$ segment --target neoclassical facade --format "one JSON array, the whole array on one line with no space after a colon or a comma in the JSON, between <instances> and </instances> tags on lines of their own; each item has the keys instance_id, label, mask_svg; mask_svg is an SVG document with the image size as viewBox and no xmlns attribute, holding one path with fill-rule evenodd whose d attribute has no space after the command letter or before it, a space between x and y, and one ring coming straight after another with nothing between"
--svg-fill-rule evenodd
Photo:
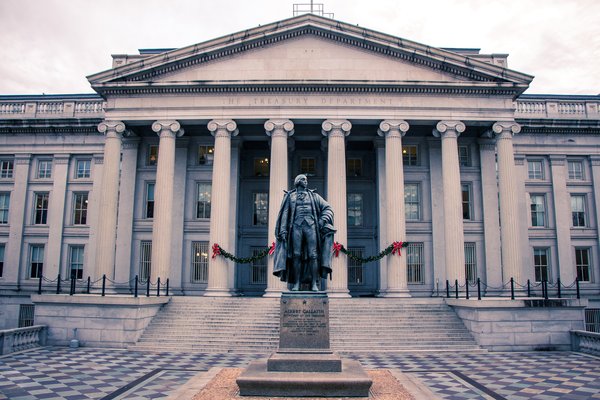
<instances>
[{"instance_id":1,"label":"neoclassical facade","mask_svg":"<svg viewBox=\"0 0 600 400\"><path fill-rule=\"evenodd\" d=\"M439 49L315 15L303 15L179 49L142 50L139 55L113 55L113 68L87 77L96 95L0 96L0 286L5 304L27 304L27 295L37 289L41 276L44 285L57 278L97 282L105 275L111 291L129 291L135 280L168 283L173 294L214 296L249 295L277 296L285 286L269 273L273 266L269 256L242 265L212 254L214 244L241 258L259 254L274 242L274 223L284 193L299 172L309 176L309 186L325 196L335 211L336 239L356 257L374 256L394 242L409 242L401 254L362 264L341 253L334 259L332 280L323 283L331 296L415 297L445 295L446 283L473 284L479 279L488 294L504 294L512 277L518 291L546 280L570 290L578 278L583 295L599 294L600 125L599 96L523 95L533 77L507 68L507 54L481 54L475 49Z\"/></svg>"}]
</instances>

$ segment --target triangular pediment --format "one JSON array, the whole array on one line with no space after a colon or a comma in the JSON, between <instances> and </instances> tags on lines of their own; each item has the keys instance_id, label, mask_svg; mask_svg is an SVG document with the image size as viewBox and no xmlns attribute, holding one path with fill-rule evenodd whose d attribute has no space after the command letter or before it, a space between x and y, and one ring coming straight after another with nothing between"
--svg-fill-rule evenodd
<instances>
[{"instance_id":1,"label":"triangular pediment","mask_svg":"<svg viewBox=\"0 0 600 400\"><path fill-rule=\"evenodd\" d=\"M533 77L467 56L421 44L314 15L307 14L301 16L226 36L195 45L158 54L88 77L94 89L101 93L114 93L129 89L141 90L151 84L154 91L166 88L232 86L283 85L351 85L431 87L465 88L469 86L479 88L500 88L520 93L526 89Z\"/></svg>"}]
</instances>

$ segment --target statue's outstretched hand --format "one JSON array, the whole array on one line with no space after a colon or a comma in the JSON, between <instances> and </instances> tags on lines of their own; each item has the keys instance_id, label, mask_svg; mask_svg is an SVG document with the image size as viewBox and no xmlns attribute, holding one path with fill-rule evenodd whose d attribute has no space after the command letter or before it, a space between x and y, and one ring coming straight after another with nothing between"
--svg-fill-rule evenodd
<instances>
[{"instance_id":1,"label":"statue's outstretched hand","mask_svg":"<svg viewBox=\"0 0 600 400\"><path fill-rule=\"evenodd\" d=\"M286 240L286 233L284 232L280 232L277 237L277 239L281 242L285 242Z\"/></svg>"}]
</instances>

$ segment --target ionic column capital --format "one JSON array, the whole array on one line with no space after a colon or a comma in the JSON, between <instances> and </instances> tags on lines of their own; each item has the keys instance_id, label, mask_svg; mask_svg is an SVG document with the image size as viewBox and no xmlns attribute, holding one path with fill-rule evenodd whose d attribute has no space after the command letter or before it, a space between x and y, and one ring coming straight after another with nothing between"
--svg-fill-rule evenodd
<instances>
[{"instance_id":1,"label":"ionic column capital","mask_svg":"<svg viewBox=\"0 0 600 400\"><path fill-rule=\"evenodd\" d=\"M322 123L322 134L327 137L344 137L349 135L352 125L348 120L340 120L328 119Z\"/></svg>"},{"instance_id":2,"label":"ionic column capital","mask_svg":"<svg viewBox=\"0 0 600 400\"><path fill-rule=\"evenodd\" d=\"M122 139L123 134L126 130L125 124L123 122L119 121L105 120L99 124L97 128L99 132L104 134L106 137Z\"/></svg>"},{"instance_id":3,"label":"ionic column capital","mask_svg":"<svg viewBox=\"0 0 600 400\"><path fill-rule=\"evenodd\" d=\"M232 136L237 136L239 132L237 128L236 122L230 119L225 120L212 120L208 123L207 127L208 129L214 137L225 137L229 138Z\"/></svg>"},{"instance_id":4,"label":"ionic column capital","mask_svg":"<svg viewBox=\"0 0 600 400\"><path fill-rule=\"evenodd\" d=\"M270 119L265 122L264 127L268 136L275 137L286 137L294 135L294 125L292 121L288 119Z\"/></svg>"},{"instance_id":5,"label":"ionic column capital","mask_svg":"<svg viewBox=\"0 0 600 400\"><path fill-rule=\"evenodd\" d=\"M457 137L467 129L464 123L460 121L443 120L438 122L435 129L433 131L433 135L436 137L440 137L459 138Z\"/></svg>"},{"instance_id":6,"label":"ionic column capital","mask_svg":"<svg viewBox=\"0 0 600 400\"><path fill-rule=\"evenodd\" d=\"M184 132L179 122L174 120L156 120L152 125L152 130L157 133L159 137L179 137L183 136Z\"/></svg>"},{"instance_id":7,"label":"ionic column capital","mask_svg":"<svg viewBox=\"0 0 600 400\"><path fill-rule=\"evenodd\" d=\"M379 128L377 132L379 136L388 137L403 137L409 129L409 123L403 120L385 120L380 123Z\"/></svg>"},{"instance_id":8,"label":"ionic column capital","mask_svg":"<svg viewBox=\"0 0 600 400\"><path fill-rule=\"evenodd\" d=\"M492 128L493 134L497 135L498 139L510 139L515 134L519 133L521 130L521 126L512 120L507 122L497 122L493 124Z\"/></svg>"}]
</instances>

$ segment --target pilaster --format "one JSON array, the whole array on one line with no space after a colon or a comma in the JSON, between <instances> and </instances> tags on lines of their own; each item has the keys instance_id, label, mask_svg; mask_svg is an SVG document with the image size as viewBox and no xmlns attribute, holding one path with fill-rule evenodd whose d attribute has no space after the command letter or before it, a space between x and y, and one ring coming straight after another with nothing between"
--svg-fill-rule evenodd
<instances>
[{"instance_id":1,"label":"pilaster","mask_svg":"<svg viewBox=\"0 0 600 400\"><path fill-rule=\"evenodd\" d=\"M594 213L591 213L590 217L595 214L597 228L600 229L599 224L600 226L600 155L595 154L589 156L592 175L591 177L593 186L593 199ZM600 249L600 234L597 239L598 247Z\"/></svg>"},{"instance_id":2,"label":"pilaster","mask_svg":"<svg viewBox=\"0 0 600 400\"><path fill-rule=\"evenodd\" d=\"M433 132L434 136L441 137L442 147L442 172L444 209L445 255L446 275L452 284L457 279L460 285L464 285L465 279L464 238L462 207L462 199L458 153L457 137L466 129L465 124L459 121L440 121Z\"/></svg>"},{"instance_id":3,"label":"pilaster","mask_svg":"<svg viewBox=\"0 0 600 400\"><path fill-rule=\"evenodd\" d=\"M231 158L231 137L238 134L237 124L232 120L211 120L208 124L208 129L215 138L215 146L213 168L211 204L211 213L209 243L209 252L216 243L224 249L229 249L230 239L230 224L232 220L230 206ZM229 279L232 266L230 261L220 256L213 258L212 255L209 259L209 269L208 284L205 296L231 296L231 289Z\"/></svg>"},{"instance_id":4,"label":"pilaster","mask_svg":"<svg viewBox=\"0 0 600 400\"><path fill-rule=\"evenodd\" d=\"M154 283L159 277L164 285L171 273L171 266L173 210L173 194L175 174L175 164L176 138L183 135L183 130L178 121L168 120L162 120L152 123L152 130L159 135L159 151L157 167L155 190L155 202L152 241L152 254L151 279Z\"/></svg>"},{"instance_id":5,"label":"pilaster","mask_svg":"<svg viewBox=\"0 0 600 400\"><path fill-rule=\"evenodd\" d=\"M275 234L275 227L278 214L284 196L284 192L288 187L288 138L294 134L294 125L292 121L285 119L272 119L265 122L264 127L267 135L271 137L270 173L269 194L268 246L276 241ZM286 287L285 282L281 282L280 279L273 275L273 257L268 257L267 279L268 283L265 295L267 297L280 297L282 292Z\"/></svg>"},{"instance_id":6,"label":"pilaster","mask_svg":"<svg viewBox=\"0 0 600 400\"><path fill-rule=\"evenodd\" d=\"M409 124L402 120L383 120L379 126L378 135L385 137L386 205L386 214L381 216L392 222L386 225L386 236L389 241L406 241L405 205L404 200L404 182L402 148L402 138L409 129ZM383 293L384 297L410 297L407 284L406 257L398 256L390 256L386 258L387 269L387 287Z\"/></svg>"},{"instance_id":7,"label":"pilaster","mask_svg":"<svg viewBox=\"0 0 600 400\"><path fill-rule=\"evenodd\" d=\"M429 162L430 185L431 201L432 234L433 270L433 274L434 292L438 283L441 288L445 287L445 282L448 278L446 273L445 250L444 196L443 189L441 142L435 138L428 138Z\"/></svg>"},{"instance_id":8,"label":"pilaster","mask_svg":"<svg viewBox=\"0 0 600 400\"><path fill-rule=\"evenodd\" d=\"M567 189L566 176L566 155L549 155L551 171L553 200L556 229L558 260L558 276L560 277L562 284L570 285L575 279L576 275L573 260L571 242L571 227L572 225L570 196Z\"/></svg>"},{"instance_id":9,"label":"pilaster","mask_svg":"<svg viewBox=\"0 0 600 400\"><path fill-rule=\"evenodd\" d=\"M328 138L327 187L327 199L333 210L335 218L334 225L337 231L333 239L347 247L347 203L345 137L350 134L352 126L350 122L346 120L332 120L327 120L322 123L322 134ZM338 257L332 257L332 280L328 282L328 292L331 297L349 297L347 274L347 256L341 252Z\"/></svg>"},{"instance_id":10,"label":"pilaster","mask_svg":"<svg viewBox=\"0 0 600 400\"><path fill-rule=\"evenodd\" d=\"M70 218L65 212L66 198L66 191L68 171L68 167L70 156L69 154L56 154L53 159L53 186L49 201L49 210L48 217L49 233L44 271L44 275L50 277L56 277L60 272L62 279L67 279L69 276L65 268L61 269L62 240L65 217Z\"/></svg>"}]
</instances>

